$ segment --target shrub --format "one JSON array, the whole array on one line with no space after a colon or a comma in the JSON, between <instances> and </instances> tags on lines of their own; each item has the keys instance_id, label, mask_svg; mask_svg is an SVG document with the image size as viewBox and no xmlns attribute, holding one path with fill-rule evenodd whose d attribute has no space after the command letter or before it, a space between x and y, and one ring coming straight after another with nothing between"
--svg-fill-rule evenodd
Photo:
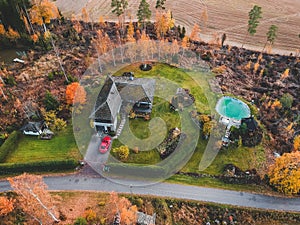
<instances>
[{"instance_id":1,"label":"shrub","mask_svg":"<svg viewBox=\"0 0 300 225\"><path fill-rule=\"evenodd\" d=\"M84 214L86 219L88 222L92 222L96 220L97 216L96 218L96 213L91 209L87 209L89 210L86 210Z\"/></svg>"},{"instance_id":2,"label":"shrub","mask_svg":"<svg viewBox=\"0 0 300 225\"><path fill-rule=\"evenodd\" d=\"M82 217L79 217L79 219L78 217L74 223L74 225L87 225L88 223L86 219Z\"/></svg>"},{"instance_id":3,"label":"shrub","mask_svg":"<svg viewBox=\"0 0 300 225\"><path fill-rule=\"evenodd\" d=\"M290 109L292 106L294 99L292 95L288 93L286 93L280 98L280 102L283 107L283 108L288 109Z\"/></svg>"},{"instance_id":4,"label":"shrub","mask_svg":"<svg viewBox=\"0 0 300 225\"><path fill-rule=\"evenodd\" d=\"M128 146L123 145L123 146L118 147L120 148L115 148L114 147L113 152L117 154L118 158L121 160L126 160L128 158L129 154L129 150Z\"/></svg>"},{"instance_id":5,"label":"shrub","mask_svg":"<svg viewBox=\"0 0 300 225\"><path fill-rule=\"evenodd\" d=\"M15 86L16 84L16 82L13 76L11 76L11 75L6 78L8 79L5 79L6 84L10 86Z\"/></svg>"},{"instance_id":6,"label":"shrub","mask_svg":"<svg viewBox=\"0 0 300 225\"><path fill-rule=\"evenodd\" d=\"M98 206L103 207L101 206L105 206L106 202L105 204L105 201L100 201L98 204Z\"/></svg>"},{"instance_id":7,"label":"shrub","mask_svg":"<svg viewBox=\"0 0 300 225\"><path fill-rule=\"evenodd\" d=\"M58 108L59 104L56 98L48 91L47 91L44 98L43 102L47 111L54 110L56 110Z\"/></svg>"},{"instance_id":8,"label":"shrub","mask_svg":"<svg viewBox=\"0 0 300 225\"><path fill-rule=\"evenodd\" d=\"M48 73L48 77L47 75L49 81L53 81L54 80L54 76L53 72Z\"/></svg>"},{"instance_id":9,"label":"shrub","mask_svg":"<svg viewBox=\"0 0 300 225\"><path fill-rule=\"evenodd\" d=\"M45 110L41 110L45 121L47 125L50 129L58 131L62 130L67 127L67 122L62 119L57 117L56 115L56 111L52 110L46 112Z\"/></svg>"}]
</instances>

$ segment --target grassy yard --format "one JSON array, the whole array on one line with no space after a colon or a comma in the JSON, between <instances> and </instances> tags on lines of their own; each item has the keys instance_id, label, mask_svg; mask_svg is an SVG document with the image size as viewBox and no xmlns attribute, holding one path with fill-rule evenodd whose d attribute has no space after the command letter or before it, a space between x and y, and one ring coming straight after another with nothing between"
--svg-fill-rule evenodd
<instances>
[{"instance_id":1,"label":"grassy yard","mask_svg":"<svg viewBox=\"0 0 300 225\"><path fill-rule=\"evenodd\" d=\"M139 64L133 64L118 71L115 75L119 76L124 72L130 71L134 72L136 77L146 77L165 78L176 82L181 87L188 88L194 96L197 110L203 113L211 113L210 110L214 106L218 96L207 96L207 93L211 92L206 80L211 75L186 73L184 70L164 64L154 64L150 71L141 71L139 68ZM194 153L187 164L180 170L184 172L190 172L203 173L214 175L218 175L222 173L225 164L233 164L243 170L254 168L258 168L265 161L265 154L262 145L251 148L241 146L237 147L230 146L228 149L222 149L218 154L210 166L204 171L199 171L199 164L206 148L207 143L208 142L200 138ZM152 114L152 118L159 117L165 121L168 130L176 127L180 127L180 121L177 115L169 111L169 103L155 96ZM147 152L131 153L127 162L130 163L151 164L159 162L160 160L159 156L155 149ZM130 120L130 129L136 137L143 139L147 138L151 135L148 127L149 121L145 121L142 119ZM119 144L117 141L116 148ZM207 101L207 97L211 100Z\"/></svg>"},{"instance_id":2,"label":"grassy yard","mask_svg":"<svg viewBox=\"0 0 300 225\"><path fill-rule=\"evenodd\" d=\"M17 149L12 153L11 153L5 163L35 162L38 161L63 160L72 158L76 159L80 159L81 157L76 144L73 134L72 126L68 126L65 130L56 133L52 140L41 140L34 136L28 136L22 135L19 141Z\"/></svg>"},{"instance_id":3,"label":"grassy yard","mask_svg":"<svg viewBox=\"0 0 300 225\"><path fill-rule=\"evenodd\" d=\"M120 76L125 72L129 71L134 72L136 77L153 77L159 79L164 78L177 83L180 87L184 88L188 88L195 97L197 109L201 112L209 112L210 110L208 106L208 102L206 97L203 91L203 86L198 81L196 82L187 72L182 69L172 66L165 64L160 63L153 65L152 69L148 71L141 71L139 67L140 64L134 64L127 66L123 68L119 71L113 75ZM197 74L198 76L202 76L202 74ZM165 89L169 88L167 85Z\"/></svg>"},{"instance_id":4,"label":"grassy yard","mask_svg":"<svg viewBox=\"0 0 300 225\"><path fill-rule=\"evenodd\" d=\"M235 147L230 147L227 149L222 149L218 154L210 166L206 170L201 172L213 175L218 175L222 173L225 164L233 164L243 170L246 170L252 168L257 168L261 165L265 158L265 154L262 145L260 145L252 148L243 146ZM199 173L199 163L202 157L204 151L206 147L206 141L202 140L199 140L197 147L193 155L189 161L186 165L181 171L186 172L194 172Z\"/></svg>"},{"instance_id":5,"label":"grassy yard","mask_svg":"<svg viewBox=\"0 0 300 225\"><path fill-rule=\"evenodd\" d=\"M161 161L159 154L157 150L153 149L154 150L146 151L139 151L139 153L135 153L131 150L128 158L126 161L126 163L145 164L152 165L157 163ZM122 143L117 139L115 140L114 140L112 145L112 149L115 148L119 147L124 144ZM111 151L110 154L116 158L117 158L117 155ZM110 160L108 161L112 161L114 160Z\"/></svg>"}]
</instances>

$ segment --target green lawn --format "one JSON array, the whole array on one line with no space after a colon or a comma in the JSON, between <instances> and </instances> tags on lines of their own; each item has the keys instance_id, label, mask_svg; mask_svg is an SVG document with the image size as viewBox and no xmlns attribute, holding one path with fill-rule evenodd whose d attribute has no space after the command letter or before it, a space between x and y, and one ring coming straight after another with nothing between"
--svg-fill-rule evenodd
<instances>
[{"instance_id":1,"label":"green lawn","mask_svg":"<svg viewBox=\"0 0 300 225\"><path fill-rule=\"evenodd\" d=\"M188 88L195 97L197 110L203 113L211 113L210 110L214 110L214 106L218 98L218 95L213 95L209 88L207 80L212 74L198 74L194 72L187 72L181 69L164 64L159 63L154 65L150 71L141 71L139 68L139 64L133 64L122 69L115 74L117 76L122 75L123 72L130 71L134 72L136 77L154 77L159 79L164 78L174 81L181 87ZM259 168L265 160L265 153L262 144L253 148L243 147L244 146L234 147L232 146L227 149L222 149L218 154L210 166L204 171L199 171L199 164L208 143L200 138L194 153L187 164L180 170L184 172L189 172L204 173L214 175L218 175L222 173L225 164L233 164L243 170L254 168ZM155 97L154 101L154 105L152 113L152 118L159 117L163 119L167 125L168 130L175 127L180 127L180 122L176 116L169 111L169 103L159 98ZM156 153L155 149L148 152L131 153L127 162L146 164L151 164L159 161L159 158L156 158ZM136 137L143 139L148 138L150 134L150 130L148 128L149 121L145 121L141 119L137 119L133 120L130 120L130 128ZM166 85L166 89L171 88Z\"/></svg>"},{"instance_id":2,"label":"green lawn","mask_svg":"<svg viewBox=\"0 0 300 225\"><path fill-rule=\"evenodd\" d=\"M73 134L72 126L68 126L65 130L59 132L50 140L41 140L34 136L29 136L21 135L21 138L19 140L18 146L13 153L11 153L6 161L6 163L32 162L40 161L59 160L63 160L72 158L76 159L80 159L81 157L76 144Z\"/></svg>"},{"instance_id":3,"label":"green lawn","mask_svg":"<svg viewBox=\"0 0 300 225\"><path fill-rule=\"evenodd\" d=\"M161 63L154 64L150 71L141 71L139 67L140 64L134 64L124 67L113 75L120 76L125 72L129 71L134 72L136 77L153 77L158 79L160 78L164 78L177 83L180 87L184 88L188 88L195 97L196 99L196 103L197 109L201 112L209 112L210 110L208 106L208 102L206 96L203 91L205 84L201 82L204 75L199 73L195 75L202 78L197 81L193 79L192 75L180 68ZM164 88L167 89L171 87L165 86Z\"/></svg>"},{"instance_id":4,"label":"green lawn","mask_svg":"<svg viewBox=\"0 0 300 225\"><path fill-rule=\"evenodd\" d=\"M264 162L265 158L265 154L262 145L257 146L252 148L248 147L241 146L237 147L230 147L227 149L221 149L212 163L208 168L203 171L199 171L199 163L202 157L204 151L206 147L207 142L203 140L199 140L197 147L193 155L189 161L181 171L186 172L194 172L198 173L202 172L213 175L218 175L222 173L225 164L233 164L243 170L251 169L260 167L263 162Z\"/></svg>"}]
</instances>

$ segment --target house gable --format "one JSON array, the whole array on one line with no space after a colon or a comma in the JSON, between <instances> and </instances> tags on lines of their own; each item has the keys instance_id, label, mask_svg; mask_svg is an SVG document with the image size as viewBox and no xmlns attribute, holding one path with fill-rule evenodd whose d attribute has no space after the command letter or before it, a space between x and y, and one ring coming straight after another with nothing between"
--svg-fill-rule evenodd
<instances>
[{"instance_id":1,"label":"house gable","mask_svg":"<svg viewBox=\"0 0 300 225\"><path fill-rule=\"evenodd\" d=\"M113 123L116 118L120 108L122 102L121 97L117 89L115 84L111 78L112 77L108 77L105 82L97 98L95 106L95 110L90 117L91 118L95 119L95 121L100 122Z\"/></svg>"}]
</instances>

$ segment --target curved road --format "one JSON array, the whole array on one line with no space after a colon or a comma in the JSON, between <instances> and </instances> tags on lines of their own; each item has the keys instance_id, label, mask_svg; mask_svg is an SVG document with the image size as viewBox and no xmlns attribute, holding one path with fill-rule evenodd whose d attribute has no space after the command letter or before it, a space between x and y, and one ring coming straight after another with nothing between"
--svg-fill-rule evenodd
<instances>
[{"instance_id":1,"label":"curved road","mask_svg":"<svg viewBox=\"0 0 300 225\"><path fill-rule=\"evenodd\" d=\"M109 192L112 191L122 193L159 196L164 197L170 197L202 201L213 202L223 204L228 204L237 206L276 210L287 211L300 212L300 198L288 198L269 196L264 195L218 189L184 185L178 184L163 183L147 186L126 186L114 183L106 179L99 177L90 177L76 174L78 175L54 176L44 177L44 181L48 186L49 190L76 190L99 191ZM11 190L9 183L6 181L0 181L0 192Z\"/></svg>"}]
</instances>

